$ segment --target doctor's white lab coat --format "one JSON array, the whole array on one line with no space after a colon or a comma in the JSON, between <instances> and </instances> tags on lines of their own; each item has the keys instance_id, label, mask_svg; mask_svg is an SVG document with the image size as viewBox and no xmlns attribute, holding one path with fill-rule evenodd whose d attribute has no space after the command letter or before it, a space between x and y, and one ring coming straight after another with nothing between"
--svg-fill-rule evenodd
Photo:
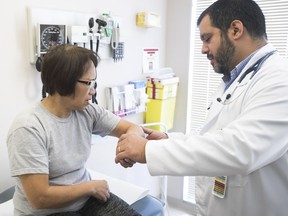
<instances>
[{"instance_id":1,"label":"doctor's white lab coat","mask_svg":"<svg viewBox=\"0 0 288 216\"><path fill-rule=\"evenodd\" d=\"M288 215L288 87L288 62L275 53L265 60L257 73L250 79L252 73L248 74L240 84L236 80L224 93L224 82L219 86L208 114L207 120L199 135L185 135L178 133L169 133L169 139L148 141L146 147L146 156L148 168L151 175L196 176L196 199L198 210L198 215L205 216L284 216ZM228 176L225 198L216 197L212 193L214 176ZM260 49L250 60L243 70L240 75L264 55L275 49L269 44ZM227 93L232 95L229 99L225 101ZM219 96L222 102L216 101Z\"/></svg>"}]
</instances>

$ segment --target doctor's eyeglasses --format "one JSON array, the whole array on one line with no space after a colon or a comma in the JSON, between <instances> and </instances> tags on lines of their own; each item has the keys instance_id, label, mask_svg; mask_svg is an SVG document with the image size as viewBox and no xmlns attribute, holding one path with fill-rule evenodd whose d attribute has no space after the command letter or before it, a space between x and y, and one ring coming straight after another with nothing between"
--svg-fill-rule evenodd
<instances>
[{"instance_id":1,"label":"doctor's eyeglasses","mask_svg":"<svg viewBox=\"0 0 288 216\"><path fill-rule=\"evenodd\" d=\"M84 84L91 89L95 89L94 90L97 88L97 84L96 80L88 81L80 80L78 80L76 81Z\"/></svg>"}]
</instances>

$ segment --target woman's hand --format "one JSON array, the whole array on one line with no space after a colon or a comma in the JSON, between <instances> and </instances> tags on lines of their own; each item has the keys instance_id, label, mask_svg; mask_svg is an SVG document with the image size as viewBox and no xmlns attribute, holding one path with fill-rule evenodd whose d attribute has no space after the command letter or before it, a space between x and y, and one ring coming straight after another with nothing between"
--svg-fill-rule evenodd
<instances>
[{"instance_id":1,"label":"woman's hand","mask_svg":"<svg viewBox=\"0 0 288 216\"><path fill-rule=\"evenodd\" d=\"M108 184L106 180L94 180L89 182L90 185L91 183L91 189L92 193L91 196L92 196L99 200L103 202L105 202L109 199L110 195L110 192Z\"/></svg>"},{"instance_id":2,"label":"woman's hand","mask_svg":"<svg viewBox=\"0 0 288 216\"><path fill-rule=\"evenodd\" d=\"M146 139L151 140L155 140L166 139L168 138L167 134L159 131L153 130L148 128L142 127L143 130L146 135L147 133Z\"/></svg>"}]
</instances>

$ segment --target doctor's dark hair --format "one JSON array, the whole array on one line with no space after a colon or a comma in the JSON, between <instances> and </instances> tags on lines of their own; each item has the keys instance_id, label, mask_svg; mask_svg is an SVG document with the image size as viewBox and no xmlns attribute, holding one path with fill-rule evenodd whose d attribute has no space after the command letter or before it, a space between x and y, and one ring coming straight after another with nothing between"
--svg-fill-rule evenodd
<instances>
[{"instance_id":1,"label":"doctor's dark hair","mask_svg":"<svg viewBox=\"0 0 288 216\"><path fill-rule=\"evenodd\" d=\"M92 60L93 63L96 69L100 60L100 59L94 52L88 49L72 45L64 44L66 45L61 45L51 48L45 55L43 59L41 71L41 79L43 84L43 88L48 94L52 95L57 92L62 96L66 96L74 94L75 88L77 82L88 69Z\"/></svg>"},{"instance_id":2,"label":"doctor's dark hair","mask_svg":"<svg viewBox=\"0 0 288 216\"><path fill-rule=\"evenodd\" d=\"M239 20L241 21L251 37L255 38L259 38L264 36L267 40L265 19L264 15L260 7L252 0L218 0L211 5L205 10L202 13L199 17L197 21L197 26L199 26L203 18L208 14L213 27L219 28L222 32L227 33L228 30L233 20Z\"/></svg>"}]
</instances>

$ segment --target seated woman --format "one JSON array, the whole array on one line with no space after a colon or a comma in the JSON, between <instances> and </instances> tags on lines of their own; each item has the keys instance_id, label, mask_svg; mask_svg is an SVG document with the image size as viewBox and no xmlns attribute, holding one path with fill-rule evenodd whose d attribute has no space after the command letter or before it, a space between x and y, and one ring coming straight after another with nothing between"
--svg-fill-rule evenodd
<instances>
[{"instance_id":1,"label":"seated woman","mask_svg":"<svg viewBox=\"0 0 288 216\"><path fill-rule=\"evenodd\" d=\"M16 180L16 184L14 196L14 215L77 215L134 216L141 214L117 196L110 192L109 186L105 180L92 180L85 166L91 150L91 134L97 134L103 136L109 135L119 137L124 133L133 133L144 136L142 129L137 125L119 118L96 104L92 104L89 102L96 93L96 68L100 60L91 50L71 45L61 45L53 48L44 56L41 73L41 79L45 90L48 96L44 98L33 107L17 116L8 133L7 141L10 164L11 174ZM132 166L135 162L123 159L120 163L124 166Z\"/></svg>"}]
</instances>

